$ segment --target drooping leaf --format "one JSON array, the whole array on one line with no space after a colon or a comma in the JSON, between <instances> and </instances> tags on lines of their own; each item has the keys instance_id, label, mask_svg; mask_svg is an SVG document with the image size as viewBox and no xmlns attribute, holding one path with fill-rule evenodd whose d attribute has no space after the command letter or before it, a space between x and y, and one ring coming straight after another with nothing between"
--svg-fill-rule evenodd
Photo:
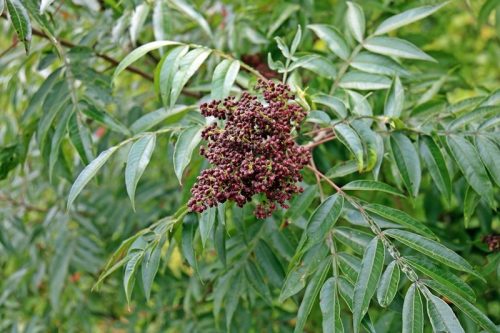
<instances>
[{"instance_id":1,"label":"drooping leaf","mask_svg":"<svg viewBox=\"0 0 500 333\"><path fill-rule=\"evenodd\" d=\"M297 322L295 326L294 333L302 332L316 299L317 298L330 267L330 259L326 258L320 265L320 266L309 282L305 291L304 297L299 307L297 317Z\"/></svg>"},{"instance_id":2,"label":"drooping leaf","mask_svg":"<svg viewBox=\"0 0 500 333\"><path fill-rule=\"evenodd\" d=\"M311 71L320 76L332 79L335 78L337 72L336 67L332 64L330 60L326 58L316 54L312 54L310 55L305 55L300 57L291 64L288 70L290 72L300 67ZM280 70L279 72L284 72Z\"/></svg>"},{"instance_id":3,"label":"drooping leaf","mask_svg":"<svg viewBox=\"0 0 500 333\"><path fill-rule=\"evenodd\" d=\"M396 76L392 84L389 92L386 99L384 109L384 114L389 117L394 118L399 118L403 110L404 100L405 100L404 93L404 89L400 80L398 76Z\"/></svg>"},{"instance_id":4,"label":"drooping leaf","mask_svg":"<svg viewBox=\"0 0 500 333\"><path fill-rule=\"evenodd\" d=\"M181 132L175 145L173 157L174 169L176 175L180 183L182 184L182 176L185 169L188 165L191 159L194 150L197 146L201 140L201 130L199 126L194 126L186 129Z\"/></svg>"},{"instance_id":5,"label":"drooping leaf","mask_svg":"<svg viewBox=\"0 0 500 333\"><path fill-rule=\"evenodd\" d=\"M202 29L207 35L208 37L212 38L213 34L211 29L208 23L204 17L189 4L183 0L171 0L171 2L176 8L189 17L195 21Z\"/></svg>"},{"instance_id":6,"label":"drooping leaf","mask_svg":"<svg viewBox=\"0 0 500 333\"><path fill-rule=\"evenodd\" d=\"M340 315L340 304L337 292L337 279L333 277L327 280L324 284L320 292L320 306L322 314L323 319L322 326L324 333L343 333L344 329Z\"/></svg>"},{"instance_id":7,"label":"drooping leaf","mask_svg":"<svg viewBox=\"0 0 500 333\"><path fill-rule=\"evenodd\" d=\"M364 253L360 271L354 290L353 301L353 320L354 332L359 332L361 320L368 310L371 298L374 294L382 272L384 262L385 252L382 242L375 236L370 242L366 248Z\"/></svg>"},{"instance_id":8,"label":"drooping leaf","mask_svg":"<svg viewBox=\"0 0 500 333\"><path fill-rule=\"evenodd\" d=\"M447 166L442 152L432 137L428 136L421 136L419 142L420 154L428 169L434 183L440 192L449 200L451 196L451 181Z\"/></svg>"},{"instance_id":9,"label":"drooping leaf","mask_svg":"<svg viewBox=\"0 0 500 333\"><path fill-rule=\"evenodd\" d=\"M26 53L29 53L30 45L32 37L32 28L30 19L28 13L21 0L5 0L7 9L12 23L16 31L19 40L23 42L25 47Z\"/></svg>"},{"instance_id":10,"label":"drooping leaf","mask_svg":"<svg viewBox=\"0 0 500 333\"><path fill-rule=\"evenodd\" d=\"M149 3L142 3L135 7L130 20L130 29L129 27L130 37L133 45L135 45L141 31L142 31L145 22L149 14L150 8Z\"/></svg>"},{"instance_id":11,"label":"drooping leaf","mask_svg":"<svg viewBox=\"0 0 500 333\"><path fill-rule=\"evenodd\" d=\"M130 131L120 122L105 111L98 108L96 106L86 102L81 104L81 109L83 114L99 123L104 124L112 130L121 133L125 135L129 135Z\"/></svg>"},{"instance_id":12,"label":"drooping leaf","mask_svg":"<svg viewBox=\"0 0 500 333\"><path fill-rule=\"evenodd\" d=\"M292 201L289 208L285 213L285 218L288 218L293 221L303 215L307 210L316 196L317 194L317 190L316 186L312 186L307 187L304 192L296 196Z\"/></svg>"},{"instance_id":13,"label":"drooping leaf","mask_svg":"<svg viewBox=\"0 0 500 333\"><path fill-rule=\"evenodd\" d=\"M427 312L433 328L435 332L460 333L465 333L465 332L457 318L448 304L438 297L431 294L427 299Z\"/></svg>"},{"instance_id":14,"label":"drooping leaf","mask_svg":"<svg viewBox=\"0 0 500 333\"><path fill-rule=\"evenodd\" d=\"M452 154L464 176L467 181L476 192L485 198L489 202L491 206L495 206L495 201L493 197L493 187L490 181L487 173L481 161L479 154L472 144L468 140L461 136L451 135L446 138Z\"/></svg>"},{"instance_id":15,"label":"drooping leaf","mask_svg":"<svg viewBox=\"0 0 500 333\"><path fill-rule=\"evenodd\" d=\"M494 142L488 138L483 136L475 136L475 145L483 162L491 177L498 186L500 186L500 163L498 162L500 159L500 147Z\"/></svg>"},{"instance_id":16,"label":"drooping leaf","mask_svg":"<svg viewBox=\"0 0 500 333\"><path fill-rule=\"evenodd\" d=\"M211 53L212 51L206 48L201 47L192 50L182 57L180 61L178 70L175 72L172 83L172 88L170 94L170 107L174 106L183 88L189 80L196 72L205 61Z\"/></svg>"},{"instance_id":17,"label":"drooping leaf","mask_svg":"<svg viewBox=\"0 0 500 333\"><path fill-rule=\"evenodd\" d=\"M368 243L372 240L373 236L365 232L359 230L346 227L335 227L334 230L334 234L335 240L339 241L359 254L363 254Z\"/></svg>"},{"instance_id":18,"label":"drooping leaf","mask_svg":"<svg viewBox=\"0 0 500 333\"><path fill-rule=\"evenodd\" d=\"M199 223L200 234L202 242L202 246L205 247L206 242L213 230L212 230L215 224L217 208L215 207L210 207L200 214Z\"/></svg>"},{"instance_id":19,"label":"drooping leaf","mask_svg":"<svg viewBox=\"0 0 500 333\"><path fill-rule=\"evenodd\" d=\"M307 247L311 246L323 240L336 223L342 211L344 201L342 196L335 194L326 199L314 212L311 217L306 228L305 232L307 236Z\"/></svg>"},{"instance_id":20,"label":"drooping leaf","mask_svg":"<svg viewBox=\"0 0 500 333\"><path fill-rule=\"evenodd\" d=\"M458 294L451 290L449 290L447 286L443 285L438 282L430 280L425 280L424 283L431 288L449 300L470 318L488 332L495 333L499 332L498 327L482 312L478 309L472 304L464 298Z\"/></svg>"},{"instance_id":21,"label":"drooping leaf","mask_svg":"<svg viewBox=\"0 0 500 333\"><path fill-rule=\"evenodd\" d=\"M383 55L396 57L410 59L430 61L435 61L433 58L421 50L413 44L405 40L393 37L371 37L366 40L363 45L369 51Z\"/></svg>"},{"instance_id":22,"label":"drooping leaf","mask_svg":"<svg viewBox=\"0 0 500 333\"><path fill-rule=\"evenodd\" d=\"M131 133L137 134L146 131L159 124L163 122L166 124L174 123L178 121L189 111L195 108L194 106L177 105L172 108L166 109L162 108L148 113L136 120L130 127Z\"/></svg>"},{"instance_id":23,"label":"drooping leaf","mask_svg":"<svg viewBox=\"0 0 500 333\"><path fill-rule=\"evenodd\" d=\"M373 90L388 89L391 85L391 80L384 76L376 74L365 73L361 72L356 72L352 71L343 76L340 81L339 86L346 89L367 90Z\"/></svg>"},{"instance_id":24,"label":"drooping leaf","mask_svg":"<svg viewBox=\"0 0 500 333\"><path fill-rule=\"evenodd\" d=\"M240 62L237 60L230 60L226 59L219 63L214 70L212 81L211 95L212 99L221 100L228 96L238 74L240 67Z\"/></svg>"},{"instance_id":25,"label":"drooping leaf","mask_svg":"<svg viewBox=\"0 0 500 333\"><path fill-rule=\"evenodd\" d=\"M113 75L113 82L118 75L134 62L146 54L151 51L165 46L174 45L180 45L180 42L170 41L155 41L143 45L137 48L126 56L117 66Z\"/></svg>"},{"instance_id":26,"label":"drooping leaf","mask_svg":"<svg viewBox=\"0 0 500 333\"><path fill-rule=\"evenodd\" d=\"M335 114L338 118L342 119L346 117L347 115L347 110L346 106L342 100L336 97L327 95L325 94L319 94L312 97L313 102L322 105L329 107Z\"/></svg>"},{"instance_id":27,"label":"drooping leaf","mask_svg":"<svg viewBox=\"0 0 500 333\"><path fill-rule=\"evenodd\" d=\"M170 97L173 86L172 86L174 77L179 69L181 59L185 56L189 49L189 47L185 45L174 48L169 52L164 55L157 68L155 74L155 85L158 85L158 90L160 94L163 104L166 108L170 106Z\"/></svg>"},{"instance_id":28,"label":"drooping leaf","mask_svg":"<svg viewBox=\"0 0 500 333\"><path fill-rule=\"evenodd\" d=\"M402 316L402 333L422 333L424 328L423 307L421 297L416 284L412 284L408 290L404 299L403 309Z\"/></svg>"},{"instance_id":29,"label":"drooping leaf","mask_svg":"<svg viewBox=\"0 0 500 333\"><path fill-rule=\"evenodd\" d=\"M464 224L466 228L469 226L469 223L474 214L475 211L481 199L481 197L473 190L471 186L468 185L466 188L465 193L463 204L464 218Z\"/></svg>"},{"instance_id":30,"label":"drooping leaf","mask_svg":"<svg viewBox=\"0 0 500 333\"><path fill-rule=\"evenodd\" d=\"M130 258L125 266L125 270L123 280L123 284L127 301L130 306L130 301L133 289L135 282L135 276L138 270L144 256L144 251L140 251L134 252L130 255Z\"/></svg>"},{"instance_id":31,"label":"drooping leaf","mask_svg":"<svg viewBox=\"0 0 500 333\"><path fill-rule=\"evenodd\" d=\"M415 256L405 256L404 258L406 262L408 262L410 266L431 278L445 285L450 289L462 295L466 298L471 301L475 301L475 294L471 287L467 284L461 279L446 269L439 265L436 265L429 260L421 257Z\"/></svg>"},{"instance_id":32,"label":"drooping leaf","mask_svg":"<svg viewBox=\"0 0 500 333\"><path fill-rule=\"evenodd\" d=\"M353 154L357 161L358 167L358 171L361 172L364 168L364 149L361 140L358 135L356 131L346 124L340 123L334 127L335 132L338 138L349 150Z\"/></svg>"},{"instance_id":33,"label":"drooping leaf","mask_svg":"<svg viewBox=\"0 0 500 333\"><path fill-rule=\"evenodd\" d=\"M396 223L416 232L420 234L431 238L438 239L432 231L426 226L421 222L415 219L403 211L398 210L394 208L378 204L369 204L365 206L365 209L380 216Z\"/></svg>"},{"instance_id":34,"label":"drooping leaf","mask_svg":"<svg viewBox=\"0 0 500 333\"><path fill-rule=\"evenodd\" d=\"M390 229L384 231L384 234L399 241L404 244L440 262L441 263L458 270L470 273L476 276L478 276L469 263L463 258L451 250L435 241L434 241L413 233L401 230Z\"/></svg>"},{"instance_id":35,"label":"drooping leaf","mask_svg":"<svg viewBox=\"0 0 500 333\"><path fill-rule=\"evenodd\" d=\"M364 51L357 54L354 58L350 64L350 66L361 71L374 74L378 74L392 77L397 76L401 77L405 77L409 76L409 72L402 67L399 63L388 57L381 55L369 52Z\"/></svg>"},{"instance_id":36,"label":"drooping leaf","mask_svg":"<svg viewBox=\"0 0 500 333\"><path fill-rule=\"evenodd\" d=\"M340 58L344 60L347 60L350 54L350 50L348 45L340 33L332 26L321 24L313 24L306 26L310 29L313 30L318 37L326 42L330 50Z\"/></svg>"},{"instance_id":37,"label":"drooping leaf","mask_svg":"<svg viewBox=\"0 0 500 333\"><path fill-rule=\"evenodd\" d=\"M160 261L161 253L165 239L164 237L156 246L151 247L145 252L141 267L142 281L144 292L147 300L151 299L150 298L151 290L153 282L158 270Z\"/></svg>"},{"instance_id":38,"label":"drooping leaf","mask_svg":"<svg viewBox=\"0 0 500 333\"><path fill-rule=\"evenodd\" d=\"M72 117L70 118L68 126L69 136L72 144L75 148L84 164L88 164L89 162L94 159L94 155L92 150L91 141L91 136L89 131L87 127L83 126L79 118L78 114L74 113Z\"/></svg>"},{"instance_id":39,"label":"drooping leaf","mask_svg":"<svg viewBox=\"0 0 500 333\"><path fill-rule=\"evenodd\" d=\"M391 147L396 164L396 165L401 176L404 184L408 191L413 197L417 196L420 185L421 177L421 170L419 157L414 146L408 137L401 133L398 132L391 135L390 140Z\"/></svg>"},{"instance_id":40,"label":"drooping leaf","mask_svg":"<svg viewBox=\"0 0 500 333\"><path fill-rule=\"evenodd\" d=\"M100 169L119 147L120 146L114 146L102 152L91 162L83 169L73 184L68 195L67 207L68 211L71 206L76 198L87 184L96 174Z\"/></svg>"},{"instance_id":41,"label":"drooping leaf","mask_svg":"<svg viewBox=\"0 0 500 333\"><path fill-rule=\"evenodd\" d=\"M422 19L432 14L447 4L449 2L444 2L444 3L432 6L430 5L411 9L396 15L390 17L385 20L379 25L375 31L375 35L385 34L386 33L417 21Z\"/></svg>"},{"instance_id":42,"label":"drooping leaf","mask_svg":"<svg viewBox=\"0 0 500 333\"><path fill-rule=\"evenodd\" d=\"M390 305L395 296L397 292L399 283L400 275L400 271L399 267L396 262L397 261L392 261L387 267L380 280L380 283L377 289L377 301L382 307L386 307Z\"/></svg>"},{"instance_id":43,"label":"drooping leaf","mask_svg":"<svg viewBox=\"0 0 500 333\"><path fill-rule=\"evenodd\" d=\"M156 142L156 134L147 134L136 141L131 148L128 155L125 171L125 181L127 192L132 204L135 211L135 193L138 182L150 161Z\"/></svg>"},{"instance_id":44,"label":"drooping leaf","mask_svg":"<svg viewBox=\"0 0 500 333\"><path fill-rule=\"evenodd\" d=\"M349 1L347 3L348 7L346 17L346 22L347 26L354 37L357 41L361 43L364 39L365 25L365 18L363 10L359 5L353 2Z\"/></svg>"},{"instance_id":45,"label":"drooping leaf","mask_svg":"<svg viewBox=\"0 0 500 333\"><path fill-rule=\"evenodd\" d=\"M398 196L405 197L399 190L389 185L382 182L370 180L356 180L350 182L342 187L343 190L349 190L372 191L378 191Z\"/></svg>"},{"instance_id":46,"label":"drooping leaf","mask_svg":"<svg viewBox=\"0 0 500 333\"><path fill-rule=\"evenodd\" d=\"M50 154L49 159L49 179L53 180L53 172L60 153L60 146L66 134L69 121L74 111L72 105L68 105L63 112L62 115L58 121L54 134L52 138Z\"/></svg>"}]
</instances>

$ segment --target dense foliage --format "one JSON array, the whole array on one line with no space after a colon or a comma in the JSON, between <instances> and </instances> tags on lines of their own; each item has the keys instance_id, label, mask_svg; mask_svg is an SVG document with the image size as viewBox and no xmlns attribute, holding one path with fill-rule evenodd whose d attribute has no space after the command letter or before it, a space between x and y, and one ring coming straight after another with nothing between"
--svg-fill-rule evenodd
<instances>
[{"instance_id":1,"label":"dense foliage","mask_svg":"<svg viewBox=\"0 0 500 333\"><path fill-rule=\"evenodd\" d=\"M492 0L442 2L418 0L325 1L315 0L275 1L99 0L0 0L0 108L0 332L304 332L500 332L500 221L497 212L500 196L500 1Z\"/></svg>"}]
</instances>

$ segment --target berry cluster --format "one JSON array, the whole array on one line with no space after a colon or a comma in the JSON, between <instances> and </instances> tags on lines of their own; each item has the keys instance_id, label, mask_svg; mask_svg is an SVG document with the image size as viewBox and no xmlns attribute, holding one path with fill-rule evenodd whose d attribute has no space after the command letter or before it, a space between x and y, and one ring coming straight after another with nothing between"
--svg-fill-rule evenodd
<instances>
[{"instance_id":1,"label":"berry cluster","mask_svg":"<svg viewBox=\"0 0 500 333\"><path fill-rule=\"evenodd\" d=\"M238 101L233 97L226 98L223 102L215 101L201 105L201 112L206 117L211 116L225 121L223 128L214 123L204 129L202 136L208 143L206 147L201 147L200 152L202 156L206 157L213 167L202 171L191 191L192 197L188 204L190 211L201 212L227 200L233 200L241 207L256 194L263 194L267 197L255 210L256 217L263 218L270 216L279 203L284 209L289 207L284 203L291 198L293 194L301 192L302 188L295 184L303 179L299 171L309 162L310 154L307 149L296 144L291 134L292 128L297 128L305 116L305 111L293 101L294 97L286 85L264 80L259 80L256 89L261 92L265 102L261 102L258 97L245 92Z\"/></svg>"}]
</instances>

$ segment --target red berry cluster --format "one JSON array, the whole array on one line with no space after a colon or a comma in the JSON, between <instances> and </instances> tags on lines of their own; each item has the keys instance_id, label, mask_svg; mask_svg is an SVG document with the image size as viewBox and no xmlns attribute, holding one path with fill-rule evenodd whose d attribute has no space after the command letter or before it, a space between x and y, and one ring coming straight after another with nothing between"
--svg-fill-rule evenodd
<instances>
[{"instance_id":1,"label":"red berry cluster","mask_svg":"<svg viewBox=\"0 0 500 333\"><path fill-rule=\"evenodd\" d=\"M213 167L202 171L191 191L192 197L188 204L190 211L201 212L227 200L233 200L240 208L256 194L263 194L267 197L255 210L256 217L263 218L271 215L278 202L284 209L289 207L284 203L291 198L293 194L300 193L303 189L295 184L303 179L299 171L309 162L310 154L307 149L296 144L291 134L292 128L297 128L305 116L305 111L293 101L294 97L286 85L265 80L260 80L255 88L262 93L263 101L245 91L238 101L233 96L222 101L213 101L201 105L201 113L206 117L211 116L225 121L224 127L219 127L215 121L203 130L202 136L208 143L206 147L201 147L200 152L202 156L206 157Z\"/></svg>"}]
</instances>

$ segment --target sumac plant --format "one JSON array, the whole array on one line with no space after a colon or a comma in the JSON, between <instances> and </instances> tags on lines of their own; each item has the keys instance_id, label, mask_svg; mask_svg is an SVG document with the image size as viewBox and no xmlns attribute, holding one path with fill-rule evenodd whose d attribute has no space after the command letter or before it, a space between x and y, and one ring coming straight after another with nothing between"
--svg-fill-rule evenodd
<instances>
[{"instance_id":1,"label":"sumac plant","mask_svg":"<svg viewBox=\"0 0 500 333\"><path fill-rule=\"evenodd\" d=\"M499 1L254 1L123 0L56 2L47 0L0 0L3 32L0 38L0 106L0 332L367 332L500 332L500 245L498 207L500 192L500 73L498 66L500 14Z\"/></svg>"}]
</instances>

